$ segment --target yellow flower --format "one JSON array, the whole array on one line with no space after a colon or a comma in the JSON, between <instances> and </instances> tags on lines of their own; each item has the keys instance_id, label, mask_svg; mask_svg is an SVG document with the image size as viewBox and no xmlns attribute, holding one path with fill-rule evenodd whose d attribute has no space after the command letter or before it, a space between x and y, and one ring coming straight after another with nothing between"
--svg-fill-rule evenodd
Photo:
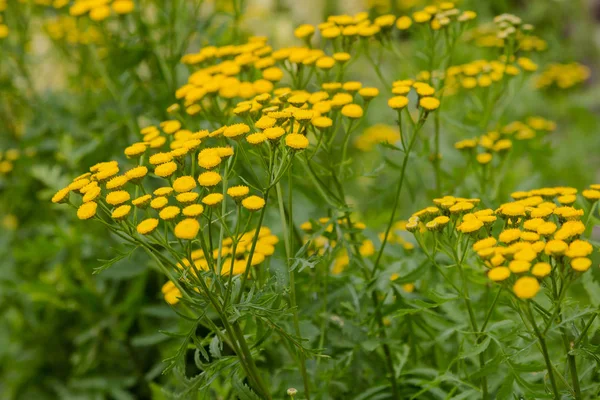
<instances>
[{"instance_id":1,"label":"yellow flower","mask_svg":"<svg viewBox=\"0 0 600 400\"><path fill-rule=\"evenodd\" d=\"M565 253L568 249L568 245L564 241L554 239L556 240L552 240L548 241L545 247L545 251L546 255L559 256Z\"/></svg>"},{"instance_id":2,"label":"yellow flower","mask_svg":"<svg viewBox=\"0 0 600 400\"><path fill-rule=\"evenodd\" d=\"M174 181L172 186L175 191L179 193L188 192L192 190L196 187L195 179L191 176L183 176L178 178Z\"/></svg>"},{"instance_id":3,"label":"yellow flower","mask_svg":"<svg viewBox=\"0 0 600 400\"><path fill-rule=\"evenodd\" d=\"M164 298L167 303L172 305L177 304L182 296L181 292L175 285L172 281L169 281L162 286L161 290L164 296Z\"/></svg>"},{"instance_id":4,"label":"yellow flower","mask_svg":"<svg viewBox=\"0 0 600 400\"><path fill-rule=\"evenodd\" d=\"M196 219L190 218L186 218L177 224L174 229L174 234L177 238L190 240L194 239L197 235L200 229L200 224Z\"/></svg>"},{"instance_id":5,"label":"yellow flower","mask_svg":"<svg viewBox=\"0 0 600 400\"><path fill-rule=\"evenodd\" d=\"M155 218L149 218L140 222L137 227L137 231L139 234L146 235L152 233L156 228L158 226L159 220Z\"/></svg>"},{"instance_id":6,"label":"yellow flower","mask_svg":"<svg viewBox=\"0 0 600 400\"><path fill-rule=\"evenodd\" d=\"M248 135L246 138L247 142L253 145L257 145L262 143L266 141L267 140L267 136L263 133L255 133Z\"/></svg>"},{"instance_id":7,"label":"yellow flower","mask_svg":"<svg viewBox=\"0 0 600 400\"><path fill-rule=\"evenodd\" d=\"M505 267L496 267L491 269L488 273L488 278L493 281L497 282L507 280L505 279L509 278L511 273L509 268Z\"/></svg>"},{"instance_id":8,"label":"yellow flower","mask_svg":"<svg viewBox=\"0 0 600 400\"><path fill-rule=\"evenodd\" d=\"M213 152L204 153L203 155L202 151L198 156L198 165L205 169L212 169L218 166L219 166L222 161L222 158L217 154Z\"/></svg>"},{"instance_id":9,"label":"yellow flower","mask_svg":"<svg viewBox=\"0 0 600 400\"><path fill-rule=\"evenodd\" d=\"M136 143L132 145L125 148L124 153L128 158L136 157L142 155L146 150L146 145L143 143Z\"/></svg>"},{"instance_id":10,"label":"yellow flower","mask_svg":"<svg viewBox=\"0 0 600 400\"><path fill-rule=\"evenodd\" d=\"M330 118L322 116L320 117L314 118L311 122L315 127L320 129L324 129L328 128L332 126L333 122Z\"/></svg>"},{"instance_id":11,"label":"yellow flower","mask_svg":"<svg viewBox=\"0 0 600 400\"><path fill-rule=\"evenodd\" d=\"M202 214L204 210L204 207L200 204L193 204L186 207L182 210L183 215L189 217L196 217Z\"/></svg>"},{"instance_id":12,"label":"yellow flower","mask_svg":"<svg viewBox=\"0 0 600 400\"><path fill-rule=\"evenodd\" d=\"M294 31L294 36L300 39L308 38L312 36L314 34L315 30L314 26L313 26L309 24L305 24L298 26Z\"/></svg>"},{"instance_id":13,"label":"yellow flower","mask_svg":"<svg viewBox=\"0 0 600 400\"><path fill-rule=\"evenodd\" d=\"M154 190L153 194L156 196L167 196L170 194L174 191L174 189L170 187L161 187Z\"/></svg>"},{"instance_id":14,"label":"yellow flower","mask_svg":"<svg viewBox=\"0 0 600 400\"><path fill-rule=\"evenodd\" d=\"M539 278L542 278L550 274L551 270L551 265L545 262L539 262L534 265L531 271L531 273L535 276Z\"/></svg>"},{"instance_id":15,"label":"yellow flower","mask_svg":"<svg viewBox=\"0 0 600 400\"><path fill-rule=\"evenodd\" d=\"M199 175L198 180L200 186L206 187L210 187L215 186L220 183L222 179L219 173L212 171L208 171Z\"/></svg>"},{"instance_id":16,"label":"yellow flower","mask_svg":"<svg viewBox=\"0 0 600 400\"><path fill-rule=\"evenodd\" d=\"M254 195L248 197L243 200L242 201L242 206L247 209L251 211L255 211L259 210L263 208L265 204L265 200L262 198Z\"/></svg>"},{"instance_id":17,"label":"yellow flower","mask_svg":"<svg viewBox=\"0 0 600 400\"><path fill-rule=\"evenodd\" d=\"M277 82L283 78L283 72L280 68L276 67L271 67L263 70L262 73L263 78L269 81Z\"/></svg>"},{"instance_id":18,"label":"yellow flower","mask_svg":"<svg viewBox=\"0 0 600 400\"><path fill-rule=\"evenodd\" d=\"M154 209L159 210L166 206L168 203L168 198L163 196L162 196L154 198L150 203L150 206Z\"/></svg>"},{"instance_id":19,"label":"yellow flower","mask_svg":"<svg viewBox=\"0 0 600 400\"><path fill-rule=\"evenodd\" d=\"M557 227L555 223L551 222L544 222L538 226L536 230L537 233L542 236L548 236L554 233L557 229Z\"/></svg>"},{"instance_id":20,"label":"yellow flower","mask_svg":"<svg viewBox=\"0 0 600 400\"><path fill-rule=\"evenodd\" d=\"M592 263L590 259L582 257L578 257L571 260L571 267L575 270L579 272L584 272L588 270L591 266Z\"/></svg>"},{"instance_id":21,"label":"yellow flower","mask_svg":"<svg viewBox=\"0 0 600 400\"><path fill-rule=\"evenodd\" d=\"M424 11L416 11L418 12L414 12L412 16L413 16L414 21L418 23L423 23L427 22L431 19L431 15L428 13Z\"/></svg>"},{"instance_id":22,"label":"yellow flower","mask_svg":"<svg viewBox=\"0 0 600 400\"><path fill-rule=\"evenodd\" d=\"M223 195L220 193L213 193L206 196L202 199L202 203L209 206L213 206L219 204L223 199Z\"/></svg>"},{"instance_id":23,"label":"yellow flower","mask_svg":"<svg viewBox=\"0 0 600 400\"><path fill-rule=\"evenodd\" d=\"M129 200L130 198L130 194L126 191L121 190L119 191L110 192L106 197L106 202L111 205L119 205Z\"/></svg>"},{"instance_id":24,"label":"yellow flower","mask_svg":"<svg viewBox=\"0 0 600 400\"><path fill-rule=\"evenodd\" d=\"M125 175L129 180L134 181L138 181L146 175L148 171L148 168L144 166L139 166L133 168L125 173Z\"/></svg>"},{"instance_id":25,"label":"yellow flower","mask_svg":"<svg viewBox=\"0 0 600 400\"><path fill-rule=\"evenodd\" d=\"M440 105L440 101L436 98L432 97L424 97L419 100L419 105L423 108L428 111L432 111L437 109Z\"/></svg>"},{"instance_id":26,"label":"yellow flower","mask_svg":"<svg viewBox=\"0 0 600 400\"><path fill-rule=\"evenodd\" d=\"M175 120L168 120L170 121L165 121L161 122L160 126L166 134L170 134L174 133L180 129L181 129L181 124L179 121Z\"/></svg>"},{"instance_id":27,"label":"yellow flower","mask_svg":"<svg viewBox=\"0 0 600 400\"><path fill-rule=\"evenodd\" d=\"M490 248L496 245L497 241L494 237L487 237L489 238L482 239L474 243L472 247L474 251L478 251L483 249Z\"/></svg>"},{"instance_id":28,"label":"yellow flower","mask_svg":"<svg viewBox=\"0 0 600 400\"><path fill-rule=\"evenodd\" d=\"M481 153L476 156L477 162L483 165L488 164L492 159L492 154L485 152L487 153Z\"/></svg>"},{"instance_id":29,"label":"yellow flower","mask_svg":"<svg viewBox=\"0 0 600 400\"><path fill-rule=\"evenodd\" d=\"M583 190L582 193L583 197L592 202L596 201L600 199L600 190L588 189L590 190Z\"/></svg>"},{"instance_id":30,"label":"yellow flower","mask_svg":"<svg viewBox=\"0 0 600 400\"><path fill-rule=\"evenodd\" d=\"M501 206L500 209L501 214L505 216L510 217L525 216L525 206L521 204L517 203L508 203Z\"/></svg>"},{"instance_id":31,"label":"yellow flower","mask_svg":"<svg viewBox=\"0 0 600 400\"><path fill-rule=\"evenodd\" d=\"M112 3L112 7L114 11L118 14L127 14L132 12L134 8L134 2L131 0L116 0Z\"/></svg>"},{"instance_id":32,"label":"yellow flower","mask_svg":"<svg viewBox=\"0 0 600 400\"><path fill-rule=\"evenodd\" d=\"M509 263L509 269L514 273L520 273L529 271L531 264L530 262L521 260L514 260Z\"/></svg>"},{"instance_id":33,"label":"yellow flower","mask_svg":"<svg viewBox=\"0 0 600 400\"><path fill-rule=\"evenodd\" d=\"M285 130L283 128L279 127L271 127L273 128L268 128L263 131L264 135L270 140L277 140L282 136L285 134Z\"/></svg>"},{"instance_id":34,"label":"yellow flower","mask_svg":"<svg viewBox=\"0 0 600 400\"><path fill-rule=\"evenodd\" d=\"M122 205L118 207L112 212L111 217L116 220L121 220L127 217L130 212L132 206L128 205Z\"/></svg>"},{"instance_id":35,"label":"yellow flower","mask_svg":"<svg viewBox=\"0 0 600 400\"><path fill-rule=\"evenodd\" d=\"M364 87L366 88L361 88L358 92L361 97L362 97L367 101L372 99L378 96L380 91L376 88L372 87Z\"/></svg>"},{"instance_id":36,"label":"yellow flower","mask_svg":"<svg viewBox=\"0 0 600 400\"><path fill-rule=\"evenodd\" d=\"M239 199L239 198L247 196L249 192L249 190L248 186L243 185L239 185L237 186L233 186L229 188L228 187L227 193L229 196L235 199Z\"/></svg>"},{"instance_id":37,"label":"yellow flower","mask_svg":"<svg viewBox=\"0 0 600 400\"><path fill-rule=\"evenodd\" d=\"M97 203L93 202L86 202L88 203L84 203L78 208L77 213L77 217L82 220L86 220L91 218L95 216L96 214L97 207Z\"/></svg>"},{"instance_id":38,"label":"yellow flower","mask_svg":"<svg viewBox=\"0 0 600 400\"><path fill-rule=\"evenodd\" d=\"M224 136L228 138L236 138L249 132L251 128L247 125L243 123L238 123L240 124L236 124L226 127L223 133Z\"/></svg>"},{"instance_id":39,"label":"yellow flower","mask_svg":"<svg viewBox=\"0 0 600 400\"><path fill-rule=\"evenodd\" d=\"M484 224L480 220L476 219L470 219L472 220L467 220L462 222L457 228L458 231L464 233L473 233L478 231L482 228Z\"/></svg>"},{"instance_id":40,"label":"yellow flower","mask_svg":"<svg viewBox=\"0 0 600 400\"><path fill-rule=\"evenodd\" d=\"M157 176L165 178L171 176L177 169L177 165L176 163L171 161L163 164L161 164L156 167L154 172Z\"/></svg>"},{"instance_id":41,"label":"yellow flower","mask_svg":"<svg viewBox=\"0 0 600 400\"><path fill-rule=\"evenodd\" d=\"M300 150L305 149L308 147L309 143L308 139L303 135L302 134L298 134L292 133L293 134L288 134L285 139L286 145L291 148L296 150Z\"/></svg>"},{"instance_id":42,"label":"yellow flower","mask_svg":"<svg viewBox=\"0 0 600 400\"><path fill-rule=\"evenodd\" d=\"M498 237L500 242L508 244L517 240L520 238L522 232L519 229L515 228L513 229L506 229L500 233L499 237Z\"/></svg>"},{"instance_id":43,"label":"yellow flower","mask_svg":"<svg viewBox=\"0 0 600 400\"><path fill-rule=\"evenodd\" d=\"M106 184L106 189L107 189L111 190L120 188L126 184L129 180L129 178L125 175L120 175L122 176L117 176L109 180Z\"/></svg>"},{"instance_id":44,"label":"yellow flower","mask_svg":"<svg viewBox=\"0 0 600 400\"><path fill-rule=\"evenodd\" d=\"M410 17L406 16L400 16L396 21L396 27L400 30L404 30L408 29L412 25L412 21Z\"/></svg>"},{"instance_id":45,"label":"yellow flower","mask_svg":"<svg viewBox=\"0 0 600 400\"><path fill-rule=\"evenodd\" d=\"M398 110L402 109L408 105L409 101L408 97L402 96L395 96L388 100L388 106L393 109Z\"/></svg>"},{"instance_id":46,"label":"yellow flower","mask_svg":"<svg viewBox=\"0 0 600 400\"><path fill-rule=\"evenodd\" d=\"M363 115L363 108L356 104L347 104L342 108L341 113L345 116L352 119L357 119L362 117Z\"/></svg>"},{"instance_id":47,"label":"yellow flower","mask_svg":"<svg viewBox=\"0 0 600 400\"><path fill-rule=\"evenodd\" d=\"M82 200L84 203L87 202L94 200L99 196L101 192L101 188L97 186L93 187L86 191L85 195L83 196Z\"/></svg>"},{"instance_id":48,"label":"yellow flower","mask_svg":"<svg viewBox=\"0 0 600 400\"><path fill-rule=\"evenodd\" d=\"M145 195L143 195L133 200L132 199L132 204L137 207L140 208L145 208L148 204L152 198L151 195L147 194Z\"/></svg>"},{"instance_id":49,"label":"yellow flower","mask_svg":"<svg viewBox=\"0 0 600 400\"><path fill-rule=\"evenodd\" d=\"M535 278L526 276L527 277L522 277L517 280L514 285L513 290L517 297L524 299L529 299L534 297L538 292L540 288L539 282Z\"/></svg>"},{"instance_id":50,"label":"yellow flower","mask_svg":"<svg viewBox=\"0 0 600 400\"><path fill-rule=\"evenodd\" d=\"M68 201L68 198L70 193L70 189L68 187L61 189L52 197L51 201L54 203L62 203Z\"/></svg>"},{"instance_id":51,"label":"yellow flower","mask_svg":"<svg viewBox=\"0 0 600 400\"><path fill-rule=\"evenodd\" d=\"M592 253L593 249L592 245L588 242L583 240L576 240L570 243L569 248L566 254L569 258L573 258L584 257L588 256Z\"/></svg>"},{"instance_id":52,"label":"yellow flower","mask_svg":"<svg viewBox=\"0 0 600 400\"><path fill-rule=\"evenodd\" d=\"M164 208L159 212L159 214L160 218L164 220L170 220L178 216L180 212L180 211L179 207L175 206L168 206Z\"/></svg>"}]
</instances>

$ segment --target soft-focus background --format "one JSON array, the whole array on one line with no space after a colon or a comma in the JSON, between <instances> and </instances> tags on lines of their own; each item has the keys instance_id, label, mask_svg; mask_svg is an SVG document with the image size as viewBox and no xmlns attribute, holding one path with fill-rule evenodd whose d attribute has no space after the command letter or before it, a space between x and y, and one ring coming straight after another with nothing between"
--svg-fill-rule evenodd
<instances>
[{"instance_id":1,"label":"soft-focus background","mask_svg":"<svg viewBox=\"0 0 600 400\"><path fill-rule=\"evenodd\" d=\"M112 64L102 63L93 49L103 44L93 38L110 33L100 30L84 35L71 26L66 13L49 6L52 1L7 1L0 14L10 33L0 41L0 292L0 399L97 399L166 398L160 389L174 380L171 374L162 375L163 360L175 350L178 343L158 330L177 331L176 316L159 295L163 279L149 269L144 257L121 260L117 266L94 276L93 270L114 256L116 243L101 225L78 223L73 213L49 203L53 193L95 163L118 156L140 126L167 117L165 110L173 101L174 88L186 81L187 70L177 62L180 55L206 44L222 44L231 38L231 5L226 1L204 1L195 15L182 15L174 25L164 10L174 6L169 0L150 2L148 30L143 37L134 32L120 36L109 54ZM467 0L458 2L461 8L475 10L481 22L508 11L535 26L535 35L547 42L547 49L531 56L541 69L553 62L562 63L578 62L587 66L592 74L585 83L563 90L522 90L504 105L507 116L539 115L557 122L557 130L548 136L534 159L523 163L515 160L500 189L503 196L522 188L565 185L581 188L600 181L600 0ZM246 33L268 36L274 48L298 43L292 30L301 23L319 24L329 15L369 10L374 15L391 12L400 15L427 4L426 0L250 0L239 17L239 29ZM460 170L463 158L453 148L455 141L483 134L458 124L448 111L442 119L442 167L449 176ZM375 228L383 226L390 195L375 189L367 200L362 186L351 192L366 223ZM152 50L184 36L188 31L197 32L189 41L178 42L177 51L167 58L173 79L156 75ZM419 57L407 58L399 63L382 63L382 74L391 81L412 77L424 68ZM433 177L429 164L414 165L407 186L431 185ZM394 114L385 107L385 99L380 99L367 116L374 123L394 124ZM381 86L369 66L355 70L352 78L374 86ZM317 206L307 201L297 213L304 218L320 216ZM361 162L365 171L377 171L381 161L364 156ZM419 54L419 42L403 41L402 54ZM408 196L399 216L405 218L418 207ZM456 64L483 57L485 49L478 53L458 54ZM454 105L456 114L463 117L461 105ZM449 194L457 194L451 186L445 188ZM387 185L385 175L379 183ZM370 177L364 184L372 187Z\"/></svg>"}]
</instances>

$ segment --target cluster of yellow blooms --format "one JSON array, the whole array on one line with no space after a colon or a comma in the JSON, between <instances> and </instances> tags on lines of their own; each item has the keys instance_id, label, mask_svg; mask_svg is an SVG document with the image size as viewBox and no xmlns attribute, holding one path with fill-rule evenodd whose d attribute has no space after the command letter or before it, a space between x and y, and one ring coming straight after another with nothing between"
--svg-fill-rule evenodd
<instances>
[{"instance_id":1,"label":"cluster of yellow blooms","mask_svg":"<svg viewBox=\"0 0 600 400\"><path fill-rule=\"evenodd\" d=\"M258 234L258 238L252 258L249 262L252 239L255 235L255 231L246 232L238 236L237 241L230 237L223 240L221 249L213 249L212 258L216 263L219 257L223 258L221 270L221 275L226 276L231 275L239 275L244 273L248 265L257 266L264 262L267 258L273 255L275 251L275 246L279 241L278 237L271 234L271 230L265 227L261 227ZM195 275L196 271L209 271L209 263L202 249L192 250L190 257L185 259L176 266L181 270ZM181 296L181 292L172 281L169 281L162 286L162 292L167 303L172 304L176 304L179 300ZM190 262L194 264L195 268L190 268Z\"/></svg>"},{"instance_id":2,"label":"cluster of yellow blooms","mask_svg":"<svg viewBox=\"0 0 600 400\"><path fill-rule=\"evenodd\" d=\"M516 296L523 299L533 298L540 289L539 281L552 274L554 270L562 276L569 274L574 276L589 269L592 263L588 257L593 251L592 245L580 236L586 231L586 226L581 220L584 215L584 211L573 206L577 199L577 189L569 187L557 187L537 189L526 192L516 192L512 194L514 201L500 205L497 209L478 209L479 199L458 198L450 196L434 199L435 206L431 206L414 213L409 220L406 228L418 235L427 232L437 235L445 235L474 241L471 249L477 254L479 262L488 269L487 274L490 280L497 282L510 282ZM597 202L600 198L600 185L593 185L581 193L583 198L592 203ZM502 230L493 229L497 222L502 224Z\"/></svg>"},{"instance_id":3,"label":"cluster of yellow blooms","mask_svg":"<svg viewBox=\"0 0 600 400\"><path fill-rule=\"evenodd\" d=\"M427 71L423 71L417 75L417 80L422 81L428 81L432 78L439 79L445 79L443 91L445 95L452 95L458 93L461 89L468 90L478 88L487 88L491 86L495 83L502 82L504 78L510 78L519 75L521 71L528 72L532 72L536 71L538 67L531 59L524 57L515 58L513 55L508 59L502 55L498 60L477 60L461 65L454 65L450 67L445 71L435 71L431 74Z\"/></svg>"},{"instance_id":4,"label":"cluster of yellow blooms","mask_svg":"<svg viewBox=\"0 0 600 400\"><path fill-rule=\"evenodd\" d=\"M464 152L470 156L475 155L477 162L482 165L488 164L492 161L494 152L501 156L512 150L513 144L513 139L518 141L531 140L542 134L553 131L557 128L555 123L538 116L534 116L527 118L526 122L514 121L502 127L495 131L488 132L476 138L461 140L454 144L455 148Z\"/></svg>"},{"instance_id":5,"label":"cluster of yellow blooms","mask_svg":"<svg viewBox=\"0 0 600 400\"><path fill-rule=\"evenodd\" d=\"M129 14L134 11L135 5L134 0L75 0L69 9L69 14L75 17L79 17L87 14L91 20L98 21L103 21L112 15L110 14L123 15Z\"/></svg>"},{"instance_id":6,"label":"cluster of yellow blooms","mask_svg":"<svg viewBox=\"0 0 600 400\"><path fill-rule=\"evenodd\" d=\"M590 71L588 67L578 63L575 62L567 64L561 64L557 63L548 65L541 73L536 82L536 87L542 89L550 88L567 89L582 83L589 79L590 75Z\"/></svg>"},{"instance_id":7,"label":"cluster of yellow blooms","mask_svg":"<svg viewBox=\"0 0 600 400\"><path fill-rule=\"evenodd\" d=\"M103 37L100 31L95 26L86 26L84 30L79 29L76 18L68 16L58 16L56 19L49 21L45 24L45 28L49 36L52 40L59 41L64 40L70 44L88 44L93 43L97 44L101 43Z\"/></svg>"}]
</instances>

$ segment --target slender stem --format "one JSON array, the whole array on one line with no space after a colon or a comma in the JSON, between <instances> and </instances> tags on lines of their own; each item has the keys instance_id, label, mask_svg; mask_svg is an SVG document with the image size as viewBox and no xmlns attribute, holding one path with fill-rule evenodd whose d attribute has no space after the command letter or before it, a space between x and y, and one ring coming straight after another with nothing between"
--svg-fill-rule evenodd
<instances>
[{"instance_id":1,"label":"slender stem","mask_svg":"<svg viewBox=\"0 0 600 400\"><path fill-rule=\"evenodd\" d=\"M525 309L525 312L529 319L531 324L540 344L541 350L545 361L552 387L553 393L555 400L560 400L560 395L558 391L557 384L554 375L554 369L550 359L546 343L544 336L540 331L535 320L530 306L527 301Z\"/></svg>"}]
</instances>

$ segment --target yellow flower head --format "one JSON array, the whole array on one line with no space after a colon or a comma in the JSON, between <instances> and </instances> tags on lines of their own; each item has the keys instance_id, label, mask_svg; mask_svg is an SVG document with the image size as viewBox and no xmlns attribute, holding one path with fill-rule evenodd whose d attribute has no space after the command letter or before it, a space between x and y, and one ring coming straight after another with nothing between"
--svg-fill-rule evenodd
<instances>
[{"instance_id":1,"label":"yellow flower head","mask_svg":"<svg viewBox=\"0 0 600 400\"><path fill-rule=\"evenodd\" d=\"M194 239L197 235L200 229L200 224L196 219L190 218L186 218L177 224L174 229L174 234L177 238L190 240Z\"/></svg>"},{"instance_id":2,"label":"yellow flower head","mask_svg":"<svg viewBox=\"0 0 600 400\"><path fill-rule=\"evenodd\" d=\"M308 147L309 143L308 139L303 135L302 134L298 134L292 133L293 134L288 134L285 139L286 145L291 148L296 150L300 150L305 149Z\"/></svg>"},{"instance_id":3,"label":"yellow flower head","mask_svg":"<svg viewBox=\"0 0 600 400\"><path fill-rule=\"evenodd\" d=\"M187 217L196 217L202 214L204 210L204 207L200 204L193 204L186 207L182 210L183 215Z\"/></svg>"},{"instance_id":4,"label":"yellow flower head","mask_svg":"<svg viewBox=\"0 0 600 400\"><path fill-rule=\"evenodd\" d=\"M249 192L249 190L248 186L243 185L239 185L237 186L233 186L229 188L228 187L227 193L231 198L238 199L247 196Z\"/></svg>"},{"instance_id":5,"label":"yellow flower head","mask_svg":"<svg viewBox=\"0 0 600 400\"><path fill-rule=\"evenodd\" d=\"M218 173L214 171L208 171L199 175L198 180L199 185L205 187L210 187L215 186L220 183L222 179L219 173Z\"/></svg>"},{"instance_id":6,"label":"yellow flower head","mask_svg":"<svg viewBox=\"0 0 600 400\"><path fill-rule=\"evenodd\" d=\"M516 296L522 299L529 299L534 297L539 291L540 287L539 283L536 278L526 276L518 279L513 286L513 290Z\"/></svg>"},{"instance_id":7,"label":"yellow flower head","mask_svg":"<svg viewBox=\"0 0 600 400\"><path fill-rule=\"evenodd\" d=\"M488 273L488 278L493 281L498 282L503 281L510 277L511 273L510 269L506 267L496 267L491 269Z\"/></svg>"},{"instance_id":8,"label":"yellow flower head","mask_svg":"<svg viewBox=\"0 0 600 400\"><path fill-rule=\"evenodd\" d=\"M155 218L147 218L139 223L137 227L137 231L139 234L146 235L152 233L156 228L158 226L159 220Z\"/></svg>"},{"instance_id":9,"label":"yellow flower head","mask_svg":"<svg viewBox=\"0 0 600 400\"><path fill-rule=\"evenodd\" d=\"M131 210L131 206L129 205L122 205L118 207L112 212L111 217L116 220L121 220L127 217L129 214Z\"/></svg>"},{"instance_id":10,"label":"yellow flower head","mask_svg":"<svg viewBox=\"0 0 600 400\"><path fill-rule=\"evenodd\" d=\"M409 101L408 97L402 96L395 96L388 100L388 106L393 109L398 110L402 109L408 105Z\"/></svg>"},{"instance_id":11,"label":"yellow flower head","mask_svg":"<svg viewBox=\"0 0 600 400\"><path fill-rule=\"evenodd\" d=\"M110 192L106 197L106 202L111 205L119 205L129 200L130 198L130 194L126 191L121 190L119 191Z\"/></svg>"},{"instance_id":12,"label":"yellow flower head","mask_svg":"<svg viewBox=\"0 0 600 400\"><path fill-rule=\"evenodd\" d=\"M77 217L82 220L86 220L91 218L95 216L96 214L97 207L97 203L93 202L86 202L88 203L84 203L78 208L77 213Z\"/></svg>"},{"instance_id":13,"label":"yellow flower head","mask_svg":"<svg viewBox=\"0 0 600 400\"><path fill-rule=\"evenodd\" d=\"M362 117L363 115L363 111L362 107L356 104L347 104L342 108L341 113L345 116L352 119L357 119Z\"/></svg>"},{"instance_id":14,"label":"yellow flower head","mask_svg":"<svg viewBox=\"0 0 600 400\"><path fill-rule=\"evenodd\" d=\"M255 211L259 210L263 208L265 204L265 200L263 198L253 195L242 200L242 206L247 209L251 211Z\"/></svg>"},{"instance_id":15,"label":"yellow flower head","mask_svg":"<svg viewBox=\"0 0 600 400\"><path fill-rule=\"evenodd\" d=\"M220 193L213 193L206 196L202 199L202 203L203 203L208 206L213 206L219 204L223 199L223 195Z\"/></svg>"}]
</instances>

